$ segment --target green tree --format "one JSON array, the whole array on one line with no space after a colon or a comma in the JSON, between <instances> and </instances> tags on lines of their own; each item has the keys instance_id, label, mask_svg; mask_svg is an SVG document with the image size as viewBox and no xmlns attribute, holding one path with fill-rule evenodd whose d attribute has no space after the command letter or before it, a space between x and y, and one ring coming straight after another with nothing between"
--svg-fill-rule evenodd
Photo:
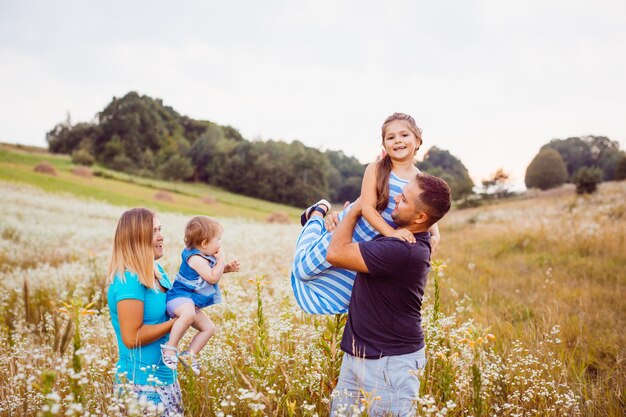
<instances>
[{"instance_id":1,"label":"green tree","mask_svg":"<svg viewBox=\"0 0 626 417\"><path fill-rule=\"evenodd\" d=\"M218 185L234 192L297 206L305 206L325 195L328 195L328 182L327 177L328 161L320 151L306 147L302 143L295 141L289 144L279 141L270 140L265 142L239 142L228 155L223 164L218 179Z\"/></svg>"},{"instance_id":2,"label":"green tree","mask_svg":"<svg viewBox=\"0 0 626 417\"><path fill-rule=\"evenodd\" d=\"M618 142L611 140L604 136L591 136L571 137L563 140L559 139L554 139L540 149L545 149L550 148L556 150L561 156L567 166L568 176L571 179L574 173L583 167L599 167L603 172L603 178L606 180L613 180L616 168L622 153Z\"/></svg>"},{"instance_id":3,"label":"green tree","mask_svg":"<svg viewBox=\"0 0 626 417\"><path fill-rule=\"evenodd\" d=\"M213 124L206 126L206 130L191 146L187 154L191 160L194 167L194 180L203 181L215 184L225 160L239 142L226 137L220 126Z\"/></svg>"},{"instance_id":4,"label":"green tree","mask_svg":"<svg viewBox=\"0 0 626 417\"><path fill-rule=\"evenodd\" d=\"M113 135L110 141L106 142L103 148L98 155L99 155L99 161L108 166L114 169L120 169L124 170L128 166L124 166L121 168L119 164L115 166L112 165L112 161L118 156L124 155L131 164L132 160L125 154L125 149L121 139L118 135Z\"/></svg>"},{"instance_id":5,"label":"green tree","mask_svg":"<svg viewBox=\"0 0 626 417\"><path fill-rule=\"evenodd\" d=\"M50 152L55 153L64 153L69 154L80 148L85 148L89 151L89 144L93 141L98 134L98 127L90 123L79 123L73 126L66 122L58 124L50 131L46 133L46 138Z\"/></svg>"},{"instance_id":6,"label":"green tree","mask_svg":"<svg viewBox=\"0 0 626 417\"><path fill-rule=\"evenodd\" d=\"M572 182L576 185L576 191L578 194L582 194L586 193L590 194L596 191L598 185L602 180L603 171L599 168L595 167L582 167L577 171L572 178Z\"/></svg>"},{"instance_id":7,"label":"green tree","mask_svg":"<svg viewBox=\"0 0 626 417\"><path fill-rule=\"evenodd\" d=\"M429 149L424 158L418 165L420 170L439 177L445 180L450 186L453 199L457 200L472 193L474 184L466 168L461 161L452 155L449 151L440 149L434 146Z\"/></svg>"},{"instance_id":8,"label":"green tree","mask_svg":"<svg viewBox=\"0 0 626 417\"><path fill-rule=\"evenodd\" d=\"M72 153L71 159L74 164L82 165L87 166L91 166L95 161L94 157L85 149L78 149Z\"/></svg>"},{"instance_id":9,"label":"green tree","mask_svg":"<svg viewBox=\"0 0 626 417\"><path fill-rule=\"evenodd\" d=\"M75 154L75 159L88 153L100 163L110 168L135 174L179 180L196 180L218 185L234 192L283 203L305 206L323 196L341 200L352 200L360 193L360 184L364 169L357 159L335 151L320 152L297 141L288 144L281 141L247 141L233 126L222 126L206 120L195 120L179 114L160 99L141 95L132 91L122 97L114 97L97 116L95 122L72 125L69 119L53 128L47 135L50 151Z\"/></svg>"},{"instance_id":10,"label":"green tree","mask_svg":"<svg viewBox=\"0 0 626 417\"><path fill-rule=\"evenodd\" d=\"M353 176L345 179L342 183L336 195L335 201L342 203L346 201L353 201L360 196L361 190L362 180L362 176Z\"/></svg>"},{"instance_id":11,"label":"green tree","mask_svg":"<svg viewBox=\"0 0 626 417\"><path fill-rule=\"evenodd\" d=\"M156 157L151 149L146 149L143 153L140 161L140 165L142 168L142 174L149 176L154 176L157 166L156 161Z\"/></svg>"},{"instance_id":12,"label":"green tree","mask_svg":"<svg viewBox=\"0 0 626 417\"><path fill-rule=\"evenodd\" d=\"M239 131L235 128L231 126L227 125L222 127L223 132L226 138L230 139L237 142L240 142L245 140L244 138Z\"/></svg>"},{"instance_id":13,"label":"green tree","mask_svg":"<svg viewBox=\"0 0 626 417\"><path fill-rule=\"evenodd\" d=\"M567 169L562 157L556 150L548 148L540 151L531 162L527 168L525 178L526 187L531 188L537 188L544 190L562 185L567 180L568 176Z\"/></svg>"},{"instance_id":14,"label":"green tree","mask_svg":"<svg viewBox=\"0 0 626 417\"><path fill-rule=\"evenodd\" d=\"M158 171L161 177L167 180L185 180L189 178L193 175L194 170L190 160L187 158L180 155L173 155L158 167Z\"/></svg>"},{"instance_id":15,"label":"green tree","mask_svg":"<svg viewBox=\"0 0 626 417\"><path fill-rule=\"evenodd\" d=\"M336 151L328 150L323 153L329 163L328 175L329 193L328 197L333 201L341 202L346 201L352 201L357 198L360 194L361 183L365 168L365 166L354 157L350 157L346 155L341 151Z\"/></svg>"}]
</instances>

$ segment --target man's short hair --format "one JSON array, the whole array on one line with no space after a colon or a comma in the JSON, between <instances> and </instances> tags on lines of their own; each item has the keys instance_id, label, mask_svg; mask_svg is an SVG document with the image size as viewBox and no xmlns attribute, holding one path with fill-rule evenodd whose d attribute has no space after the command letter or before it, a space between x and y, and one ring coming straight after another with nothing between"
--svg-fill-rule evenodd
<instances>
[{"instance_id":1,"label":"man's short hair","mask_svg":"<svg viewBox=\"0 0 626 417\"><path fill-rule=\"evenodd\" d=\"M419 199L422 204L417 206L426 212L429 218L428 225L431 226L442 218L449 210L451 206L451 193L449 185L443 179L424 173L420 173L415 177L420 190Z\"/></svg>"}]
</instances>

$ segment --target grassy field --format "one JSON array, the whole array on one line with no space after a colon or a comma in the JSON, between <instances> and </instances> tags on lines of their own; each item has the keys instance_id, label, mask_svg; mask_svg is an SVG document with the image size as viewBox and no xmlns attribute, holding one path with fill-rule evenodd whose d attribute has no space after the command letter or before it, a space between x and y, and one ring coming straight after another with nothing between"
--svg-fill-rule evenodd
<instances>
[{"instance_id":1,"label":"grassy field","mask_svg":"<svg viewBox=\"0 0 626 417\"><path fill-rule=\"evenodd\" d=\"M537 194L535 198L455 212L441 224L446 241L439 255L447 258L446 283L442 292L444 311L452 312L453 300L471 299L471 307L466 315L499 336L497 344L499 351L506 352L512 349L511 340L518 340L531 352L541 346L541 335L548 334L554 326L559 326L559 342L553 354L563 362L563 378L572 384L583 400L582 415L624 415L626 411L625 399L626 379L626 244L626 183L603 183L599 193L589 196L576 196L572 186Z\"/></svg>"},{"instance_id":2,"label":"grassy field","mask_svg":"<svg viewBox=\"0 0 626 417\"><path fill-rule=\"evenodd\" d=\"M626 284L626 183L603 183L598 193L580 198L568 187L486 207L451 212L441 223L442 245L435 257L444 261L430 275L424 304L423 323L427 340L428 366L418 375L422 382L418 416L623 416L625 412ZM124 208L90 199L49 192L14 181L0 181L0 312L0 416L71 415L138 415L142 404L133 398L112 398L112 374L117 352L104 297L107 265L115 223ZM221 280L225 303L206 310L219 329L200 356L203 372L198 378L181 370L180 377L187 416L328 416L331 389L336 380L341 354L335 349L342 333L343 317L305 315L295 305L289 281L290 260L300 227L222 217L226 258L241 260L242 270ZM172 274L178 267L184 225L189 215L159 210L165 234L164 268ZM367 396L356 416L361 414L377 397ZM59 171L69 162L60 158Z\"/></svg>"},{"instance_id":3,"label":"grassy field","mask_svg":"<svg viewBox=\"0 0 626 417\"><path fill-rule=\"evenodd\" d=\"M97 167L92 171L99 172L100 176L85 177L72 173L73 164L68 156L50 154L39 148L0 144L0 180L23 182L51 192L62 192L85 198L92 198L113 204L127 207L142 206L161 211L178 212L188 214L202 214L221 217L244 217L263 221L273 213L284 213L294 221L299 215L300 209L230 193L219 188L200 183L175 183L146 178L115 172L102 167ZM56 170L56 175L34 172L34 166L43 161L50 163ZM164 191L171 195L173 202L155 198L155 193ZM210 197L209 202L202 201Z\"/></svg>"}]
</instances>

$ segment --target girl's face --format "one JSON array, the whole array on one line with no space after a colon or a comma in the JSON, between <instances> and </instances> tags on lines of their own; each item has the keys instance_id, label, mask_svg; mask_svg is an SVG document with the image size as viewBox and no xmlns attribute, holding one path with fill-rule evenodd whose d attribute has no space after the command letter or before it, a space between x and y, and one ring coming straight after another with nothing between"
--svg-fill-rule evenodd
<instances>
[{"instance_id":1,"label":"girl's face","mask_svg":"<svg viewBox=\"0 0 626 417\"><path fill-rule=\"evenodd\" d=\"M204 240L200 248L202 253L207 256L212 256L216 254L220 250L221 246L222 231L210 240Z\"/></svg>"},{"instance_id":2,"label":"girl's face","mask_svg":"<svg viewBox=\"0 0 626 417\"><path fill-rule=\"evenodd\" d=\"M413 159L420 145L420 141L411 130L407 121L403 120L394 120L385 125L385 132L383 138L383 147L392 160L404 161Z\"/></svg>"},{"instance_id":3,"label":"girl's face","mask_svg":"<svg viewBox=\"0 0 626 417\"><path fill-rule=\"evenodd\" d=\"M162 228L160 222L155 215L153 218L153 242L154 259L157 260L163 256L163 245L164 237L162 233Z\"/></svg>"}]
</instances>

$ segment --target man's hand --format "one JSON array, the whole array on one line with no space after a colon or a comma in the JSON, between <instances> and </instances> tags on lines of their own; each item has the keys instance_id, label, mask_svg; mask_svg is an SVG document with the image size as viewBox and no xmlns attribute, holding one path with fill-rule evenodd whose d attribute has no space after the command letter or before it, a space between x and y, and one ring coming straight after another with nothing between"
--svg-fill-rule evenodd
<instances>
[{"instance_id":1,"label":"man's hand","mask_svg":"<svg viewBox=\"0 0 626 417\"><path fill-rule=\"evenodd\" d=\"M334 266L359 272L367 273L369 271L361 254L358 243L353 243L352 238L356 224L361 215L361 202L358 198L353 204L350 210L344 217L332 235L326 256L326 260Z\"/></svg>"},{"instance_id":2,"label":"man's hand","mask_svg":"<svg viewBox=\"0 0 626 417\"><path fill-rule=\"evenodd\" d=\"M224 269L224 273L237 272L240 270L240 264L238 260L233 260L226 265Z\"/></svg>"},{"instance_id":3,"label":"man's hand","mask_svg":"<svg viewBox=\"0 0 626 417\"><path fill-rule=\"evenodd\" d=\"M416 241L415 236L409 230L401 228L394 230L394 232L388 237L392 237L400 239L405 241L409 243L415 243Z\"/></svg>"}]
</instances>

